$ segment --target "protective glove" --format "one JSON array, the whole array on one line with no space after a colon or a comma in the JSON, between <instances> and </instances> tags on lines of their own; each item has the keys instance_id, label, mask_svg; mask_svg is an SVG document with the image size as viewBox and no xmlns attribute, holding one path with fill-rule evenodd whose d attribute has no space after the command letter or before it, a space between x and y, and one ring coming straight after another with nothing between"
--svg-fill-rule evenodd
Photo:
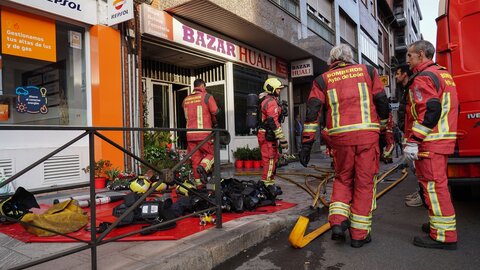
<instances>
[{"instance_id":1,"label":"protective glove","mask_svg":"<svg viewBox=\"0 0 480 270\"><path fill-rule=\"evenodd\" d=\"M283 139L279 141L280 145L281 148L284 149L288 149L288 142L284 139Z\"/></svg>"},{"instance_id":2,"label":"protective glove","mask_svg":"<svg viewBox=\"0 0 480 270\"><path fill-rule=\"evenodd\" d=\"M418 160L418 144L411 142L407 142L405 147L404 150L404 155L406 159L410 161L417 160Z\"/></svg>"},{"instance_id":3,"label":"protective glove","mask_svg":"<svg viewBox=\"0 0 480 270\"><path fill-rule=\"evenodd\" d=\"M299 156L300 163L305 167L307 167L308 163L309 163L311 151L312 145L312 143L303 143L302 146Z\"/></svg>"}]
</instances>

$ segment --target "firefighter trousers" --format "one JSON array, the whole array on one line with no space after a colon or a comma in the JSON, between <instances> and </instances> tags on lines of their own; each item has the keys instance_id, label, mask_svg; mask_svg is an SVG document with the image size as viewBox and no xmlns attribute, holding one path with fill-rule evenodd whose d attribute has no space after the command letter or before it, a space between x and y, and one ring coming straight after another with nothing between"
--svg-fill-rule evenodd
<instances>
[{"instance_id":1,"label":"firefighter trousers","mask_svg":"<svg viewBox=\"0 0 480 270\"><path fill-rule=\"evenodd\" d=\"M435 240L441 242L457 242L456 221L455 212L451 200L450 193L448 188L447 167L447 162L448 156L443 154L438 154L433 152L429 152L428 155L422 155L419 160L415 161L416 173L423 192L424 198L429 211L430 237Z\"/></svg>"},{"instance_id":2,"label":"firefighter trousers","mask_svg":"<svg viewBox=\"0 0 480 270\"><path fill-rule=\"evenodd\" d=\"M345 146L334 146L335 152L335 169L336 175L329 210L329 222L331 226L339 225L344 221L350 219L350 233L351 239L358 240L364 240L370 232L372 220L372 212L375 208L375 181L379 166L379 146L377 142L372 144Z\"/></svg>"},{"instance_id":3,"label":"firefighter trousers","mask_svg":"<svg viewBox=\"0 0 480 270\"><path fill-rule=\"evenodd\" d=\"M258 141L262 157L263 168L262 175L262 181L269 182L273 182L275 177L276 171L276 165L279 158L278 148L278 144L277 140L273 141L267 141L265 137L265 132L258 132Z\"/></svg>"},{"instance_id":4,"label":"firefighter trousers","mask_svg":"<svg viewBox=\"0 0 480 270\"><path fill-rule=\"evenodd\" d=\"M214 147L212 141L208 141L202 145L191 157L193 173L196 180L200 180L200 175L197 171L198 166L201 165L205 169L207 173L210 172L213 165L214 159ZM187 149L188 153L189 153L202 141L188 141Z\"/></svg>"}]
</instances>

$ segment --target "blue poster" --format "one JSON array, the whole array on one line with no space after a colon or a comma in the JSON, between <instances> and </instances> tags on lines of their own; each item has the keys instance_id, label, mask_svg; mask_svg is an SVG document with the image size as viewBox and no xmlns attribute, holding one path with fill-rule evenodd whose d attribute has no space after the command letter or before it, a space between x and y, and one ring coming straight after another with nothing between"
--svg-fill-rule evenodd
<instances>
[{"instance_id":1,"label":"blue poster","mask_svg":"<svg viewBox=\"0 0 480 270\"><path fill-rule=\"evenodd\" d=\"M16 110L20 113L27 113L36 114L38 113L45 114L48 112L47 103L47 95L46 97L47 92L46 88L42 87L40 88L36 86L21 86L16 88L16 93L17 97L16 102Z\"/></svg>"}]
</instances>

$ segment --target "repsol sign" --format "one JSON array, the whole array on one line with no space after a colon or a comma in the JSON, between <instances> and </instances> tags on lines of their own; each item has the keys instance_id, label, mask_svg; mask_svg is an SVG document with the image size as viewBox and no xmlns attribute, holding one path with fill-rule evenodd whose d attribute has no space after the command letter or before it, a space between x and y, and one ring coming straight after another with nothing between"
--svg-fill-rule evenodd
<instances>
[{"instance_id":1,"label":"repsol sign","mask_svg":"<svg viewBox=\"0 0 480 270\"><path fill-rule=\"evenodd\" d=\"M73 10L75 10L82 11L80 3L76 3L75 1L67 0L47 0L45 1L51 2L58 5L68 7Z\"/></svg>"}]
</instances>

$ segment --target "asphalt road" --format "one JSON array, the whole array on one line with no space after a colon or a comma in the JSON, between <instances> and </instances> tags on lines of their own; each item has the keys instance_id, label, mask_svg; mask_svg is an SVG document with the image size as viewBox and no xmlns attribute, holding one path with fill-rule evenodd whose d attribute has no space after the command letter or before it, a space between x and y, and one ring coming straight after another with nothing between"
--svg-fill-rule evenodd
<instances>
[{"instance_id":1,"label":"asphalt road","mask_svg":"<svg viewBox=\"0 0 480 270\"><path fill-rule=\"evenodd\" d=\"M404 205L404 196L414 191L417 185L415 177L410 174L404 181L377 201L377 209L374 213L374 218L372 228L372 242L359 249L350 248L348 236L345 243L338 243L330 240L330 231L313 241L303 249L293 249L288 242L288 236L291 230L286 230L250 249L244 251L240 254L218 266L214 269L296 269L325 269L330 270L343 269L451 269L480 269L480 193L476 187L473 197L453 200L456 211L458 236L458 250L454 251L428 249L416 247L412 243L414 236L422 235L421 224L428 221L427 211L424 207L411 208ZM327 213L322 213L318 221L310 222L309 230L320 227L326 220ZM379 183L379 190L392 182Z\"/></svg>"}]
</instances>

